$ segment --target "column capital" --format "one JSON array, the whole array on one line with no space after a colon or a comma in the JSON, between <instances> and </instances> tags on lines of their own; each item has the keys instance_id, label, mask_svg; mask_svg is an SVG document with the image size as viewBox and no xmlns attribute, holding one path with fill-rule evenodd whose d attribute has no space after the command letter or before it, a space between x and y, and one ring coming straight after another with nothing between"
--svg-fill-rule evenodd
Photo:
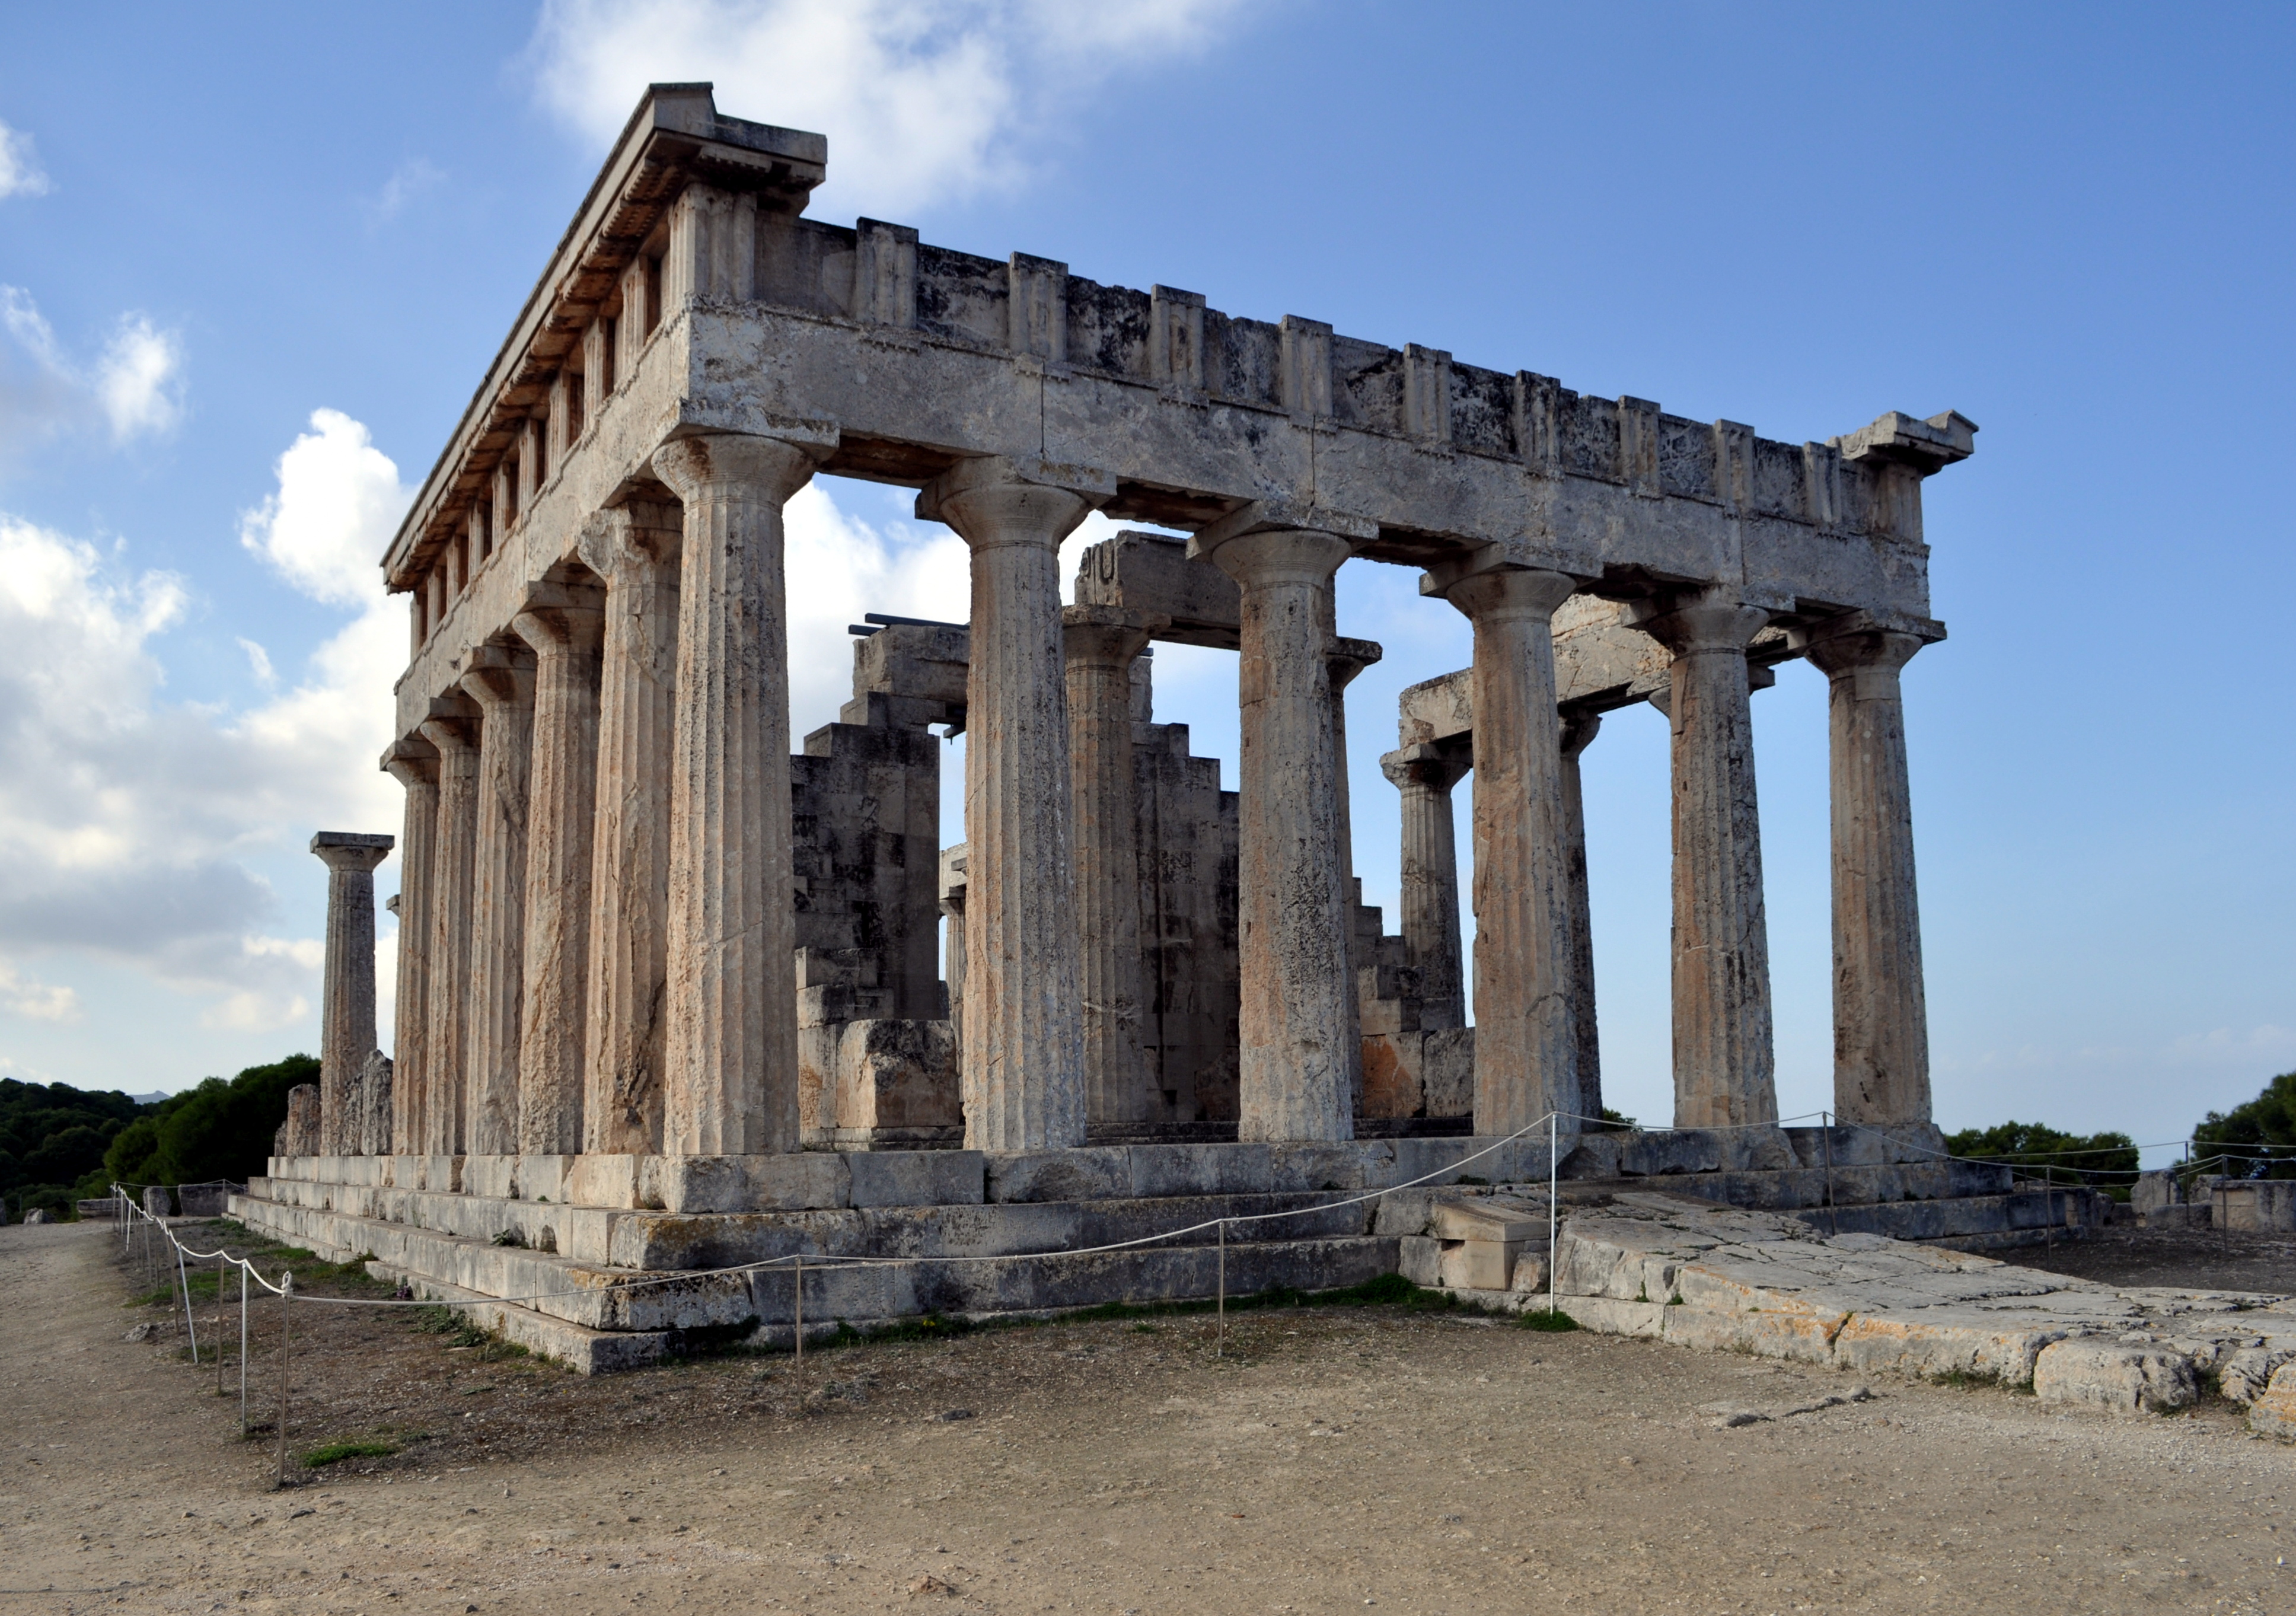
<instances>
[{"instance_id":1,"label":"column capital","mask_svg":"<svg viewBox=\"0 0 2296 1616\"><path fill-rule=\"evenodd\" d=\"M531 652L488 644L473 652L471 665L459 682L459 687L480 709L484 718L504 707L530 707L534 698L535 668Z\"/></svg>"},{"instance_id":2,"label":"column capital","mask_svg":"<svg viewBox=\"0 0 2296 1616\"><path fill-rule=\"evenodd\" d=\"M1565 759L1575 758L1596 737L1602 724L1602 714L1582 707L1570 706L1559 708L1560 733L1560 749Z\"/></svg>"},{"instance_id":3,"label":"column capital","mask_svg":"<svg viewBox=\"0 0 2296 1616\"><path fill-rule=\"evenodd\" d=\"M1365 669L1383 660L1383 647L1377 642L1336 636L1325 658L1333 693L1342 690Z\"/></svg>"},{"instance_id":4,"label":"column capital","mask_svg":"<svg viewBox=\"0 0 2296 1616\"><path fill-rule=\"evenodd\" d=\"M1093 511L1112 498L1116 491L1113 475L1098 468L1024 457L980 456L962 460L921 489L914 506L918 519L942 522L958 533L975 552L1013 544L1054 549Z\"/></svg>"},{"instance_id":5,"label":"column capital","mask_svg":"<svg viewBox=\"0 0 2296 1616\"><path fill-rule=\"evenodd\" d=\"M602 645L604 619L604 591L595 586L545 583L529 586L524 603L512 619L511 628L539 657L595 654Z\"/></svg>"},{"instance_id":6,"label":"column capital","mask_svg":"<svg viewBox=\"0 0 2296 1616\"><path fill-rule=\"evenodd\" d=\"M1895 619L1859 611L1828 619L1792 634L1794 644L1813 665L1833 678L1871 670L1894 674L1926 644L1945 637L1943 625L1930 619Z\"/></svg>"},{"instance_id":7,"label":"column capital","mask_svg":"<svg viewBox=\"0 0 2296 1616\"><path fill-rule=\"evenodd\" d=\"M1472 621L1495 614L1548 617L1591 578L1551 570L1526 567L1505 559L1502 546L1485 546L1457 558L1439 562L1421 575L1420 594L1444 598Z\"/></svg>"},{"instance_id":8,"label":"column capital","mask_svg":"<svg viewBox=\"0 0 2296 1616\"><path fill-rule=\"evenodd\" d=\"M1383 775L1400 790L1414 784L1447 793L1472 769L1472 756L1464 751L1456 751L1431 743L1417 743L1382 755L1379 762Z\"/></svg>"},{"instance_id":9,"label":"column capital","mask_svg":"<svg viewBox=\"0 0 2296 1616\"><path fill-rule=\"evenodd\" d=\"M1768 611L1744 603L1727 589L1719 587L1682 593L1669 600L1648 603L1647 613L1637 618L1634 625L1661 643L1677 656L1727 652L1742 654L1771 619Z\"/></svg>"},{"instance_id":10,"label":"column capital","mask_svg":"<svg viewBox=\"0 0 2296 1616\"><path fill-rule=\"evenodd\" d=\"M1189 559L1215 558L1217 553L1233 541L1254 535L1289 531L1316 533L1359 545L1377 539L1379 524L1372 519L1325 506L1308 499L1275 496L1248 502L1199 530L1189 541Z\"/></svg>"},{"instance_id":11,"label":"column capital","mask_svg":"<svg viewBox=\"0 0 2296 1616\"><path fill-rule=\"evenodd\" d=\"M334 832L318 832L312 838L308 850L332 868L357 870L372 870L381 864L397 843L391 835Z\"/></svg>"},{"instance_id":12,"label":"column capital","mask_svg":"<svg viewBox=\"0 0 2296 1616\"><path fill-rule=\"evenodd\" d=\"M1068 665L1100 665L1128 669L1152 637L1170 627L1170 619L1164 614L1132 611L1122 608L1092 605L1068 605L1062 611L1063 654Z\"/></svg>"},{"instance_id":13,"label":"column capital","mask_svg":"<svg viewBox=\"0 0 2296 1616\"><path fill-rule=\"evenodd\" d=\"M1262 588L1291 584L1325 588L1341 564L1354 554L1357 541L1325 529L1300 528L1259 528L1210 538L1218 529L1207 529L1190 542L1191 558L1206 559L1245 587Z\"/></svg>"},{"instance_id":14,"label":"column capital","mask_svg":"<svg viewBox=\"0 0 2296 1616\"><path fill-rule=\"evenodd\" d=\"M674 439L657 448L652 458L652 470L682 502L690 504L713 489L737 488L744 492L761 492L775 504L784 501L809 480L817 465L833 452L840 439L836 428L793 422L787 430L770 434L710 432Z\"/></svg>"},{"instance_id":15,"label":"column capital","mask_svg":"<svg viewBox=\"0 0 2296 1616\"><path fill-rule=\"evenodd\" d=\"M449 759L474 757L478 742L477 729L480 710L477 703L456 688L430 701L430 713L418 726L419 735L431 746L441 767Z\"/></svg>"},{"instance_id":16,"label":"column capital","mask_svg":"<svg viewBox=\"0 0 2296 1616\"><path fill-rule=\"evenodd\" d=\"M602 578L611 580L633 567L656 566L676 562L683 546L683 515L678 507L657 502L631 500L613 508L594 513L584 523L575 550L582 563Z\"/></svg>"},{"instance_id":17,"label":"column capital","mask_svg":"<svg viewBox=\"0 0 2296 1616\"><path fill-rule=\"evenodd\" d=\"M439 751L417 731L397 740L381 753L379 764L380 770L390 775L406 787L435 783Z\"/></svg>"}]
</instances>

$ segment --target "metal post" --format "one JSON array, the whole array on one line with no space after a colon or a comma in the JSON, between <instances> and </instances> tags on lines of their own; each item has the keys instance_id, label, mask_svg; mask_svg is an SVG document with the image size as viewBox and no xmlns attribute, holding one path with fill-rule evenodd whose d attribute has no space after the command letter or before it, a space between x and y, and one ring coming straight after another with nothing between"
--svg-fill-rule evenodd
<instances>
[{"instance_id":1,"label":"metal post","mask_svg":"<svg viewBox=\"0 0 2296 1616\"><path fill-rule=\"evenodd\" d=\"M175 1249L180 1286L182 1292L188 1335L190 1339L193 1362L195 1366L199 1358L199 1349L188 1285L188 1275L183 1249L179 1243L170 1241Z\"/></svg>"},{"instance_id":2,"label":"metal post","mask_svg":"<svg viewBox=\"0 0 2296 1616\"><path fill-rule=\"evenodd\" d=\"M281 1377L277 1452L277 1484L283 1488L287 1473L287 1438L290 1409L291 1375L290 1345L291 1338L290 1306L293 1289L293 1279L291 1268L283 1277L282 1290Z\"/></svg>"},{"instance_id":3,"label":"metal post","mask_svg":"<svg viewBox=\"0 0 2296 1616\"><path fill-rule=\"evenodd\" d=\"M794 1273L794 1333L795 1366L800 1402L799 1414L804 1414L807 1391L804 1366L803 1284L802 1251L796 1255Z\"/></svg>"},{"instance_id":4,"label":"metal post","mask_svg":"<svg viewBox=\"0 0 2296 1616\"><path fill-rule=\"evenodd\" d=\"M1216 1358L1224 1358L1225 1333L1225 1236L1226 1220L1222 1218L1218 1225L1218 1256Z\"/></svg>"},{"instance_id":5,"label":"metal post","mask_svg":"<svg viewBox=\"0 0 2296 1616\"><path fill-rule=\"evenodd\" d=\"M1825 1174L1825 1202L1829 1214L1829 1233L1838 1236L1838 1214L1834 1211L1835 1202L1831 1148L1831 1113L1821 1111L1822 1137Z\"/></svg>"},{"instance_id":6,"label":"metal post","mask_svg":"<svg viewBox=\"0 0 2296 1616\"><path fill-rule=\"evenodd\" d=\"M1559 1141L1559 1118L1550 1112L1549 1292L1547 1309L1550 1315L1556 1311L1557 1284L1556 1267L1558 1219L1559 1162L1557 1154Z\"/></svg>"},{"instance_id":7,"label":"metal post","mask_svg":"<svg viewBox=\"0 0 2296 1616\"><path fill-rule=\"evenodd\" d=\"M214 1334L217 1349L216 1395L224 1396L224 1360L221 1344L223 1338L222 1326L223 1317L222 1284L227 1260L226 1253L220 1249L217 1257L217 1309L214 1318Z\"/></svg>"},{"instance_id":8,"label":"metal post","mask_svg":"<svg viewBox=\"0 0 2296 1616\"><path fill-rule=\"evenodd\" d=\"M242 1279L240 1289L240 1344L239 1348L240 1387L240 1417L242 1440L246 1439L248 1425L248 1354L250 1276L250 1267L242 1261L240 1269Z\"/></svg>"}]
</instances>

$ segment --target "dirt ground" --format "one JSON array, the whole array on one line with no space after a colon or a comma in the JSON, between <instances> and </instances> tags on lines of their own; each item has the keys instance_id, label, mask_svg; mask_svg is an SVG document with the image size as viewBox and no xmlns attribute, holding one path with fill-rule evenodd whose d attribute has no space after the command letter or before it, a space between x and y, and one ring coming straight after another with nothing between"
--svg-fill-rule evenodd
<instances>
[{"instance_id":1,"label":"dirt ground","mask_svg":"<svg viewBox=\"0 0 2296 1616\"><path fill-rule=\"evenodd\" d=\"M2005 1390L1875 1381L1866 1401L1849 1377L1644 1343L1389 1308L1269 1309L1234 1316L1225 1358L1201 1317L1044 1326L809 1353L804 1392L787 1358L726 1358L594 1381L417 1326L406 1311L296 1303L290 1453L355 1440L400 1451L308 1470L275 1491L272 1433L240 1440L235 1363L193 1365L166 1308L137 1303L107 1227L0 1228L1 1612L1301 1612L1380 1607L1406 1612L1948 1612L1980 1610L2283 1612L2296 1608L2287 1504L2296 1496L2296 1448L2251 1438L2229 1407L2129 1422L2054 1413ZM259 1418L276 1409L278 1303L264 1304L251 1373ZM1775 1417L1726 1430L1718 1413L1744 1407Z\"/></svg>"}]
</instances>

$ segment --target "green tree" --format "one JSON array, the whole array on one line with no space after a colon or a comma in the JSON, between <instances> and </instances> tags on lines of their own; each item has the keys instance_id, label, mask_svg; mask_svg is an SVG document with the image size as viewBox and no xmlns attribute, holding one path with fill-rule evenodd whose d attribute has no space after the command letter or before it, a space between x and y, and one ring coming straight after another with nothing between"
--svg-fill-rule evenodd
<instances>
[{"instance_id":1,"label":"green tree","mask_svg":"<svg viewBox=\"0 0 2296 1616\"><path fill-rule=\"evenodd\" d=\"M145 1108L120 1092L92 1093L63 1084L46 1085L0 1079L0 1193L12 1218L35 1205L69 1216L76 1181L92 1174L99 1178L109 1144Z\"/></svg>"},{"instance_id":2,"label":"green tree","mask_svg":"<svg viewBox=\"0 0 2296 1616\"><path fill-rule=\"evenodd\" d=\"M2125 1190L2134 1183L2138 1167L2138 1151L2130 1135L2115 1130L2081 1136L2040 1124L2009 1121L1989 1128L1968 1129L1947 1136L1948 1149L1954 1155L2026 1169L2063 1184L2079 1183L2110 1192Z\"/></svg>"},{"instance_id":3,"label":"green tree","mask_svg":"<svg viewBox=\"0 0 2296 1616\"><path fill-rule=\"evenodd\" d=\"M2274 1077L2258 1097L2226 1112L2210 1112L2194 1131L2194 1156L2197 1159L2218 1154L2227 1158L2222 1170L2246 1177L2296 1178L2296 1071Z\"/></svg>"}]
</instances>

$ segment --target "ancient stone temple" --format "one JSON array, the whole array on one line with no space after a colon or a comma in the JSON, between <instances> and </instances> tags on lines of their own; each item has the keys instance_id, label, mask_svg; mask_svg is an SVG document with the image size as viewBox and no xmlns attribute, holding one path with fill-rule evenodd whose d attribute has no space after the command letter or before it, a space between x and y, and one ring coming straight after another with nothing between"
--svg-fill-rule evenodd
<instances>
[{"instance_id":1,"label":"ancient stone temple","mask_svg":"<svg viewBox=\"0 0 2296 1616\"><path fill-rule=\"evenodd\" d=\"M1789 444L1419 347L1382 348L1310 319L1230 316L1193 292L1095 284L1047 258L972 258L890 223L809 218L824 138L721 115L707 86L668 85L643 99L382 560L412 620L388 768L406 787L394 1070L380 1120L340 1114L370 1092L329 1064L311 1153L283 1156L244 1210L310 1244L359 1251L460 1300L589 1289L498 1317L578 1361L606 1367L699 1325L787 1325L785 1271L614 1290L614 1276L726 1267L794 1251L905 1259L821 1275L820 1318L1210 1292L1210 1235L1063 1267L1058 1251L1461 1169L1484 1180L1678 1171L1737 1177L1715 1194L1788 1207L1835 1200L1965 1197L1971 1186L1935 1161L1899 669L1945 630L1929 615L1922 481L1972 451L1971 422L1892 414L1824 443ZM1603 1131L1578 762L1607 710L1646 700L1669 718L1673 775L1675 1134ZM1838 1130L1779 1128L1749 695L1799 656L1831 682ZM790 734L783 506L824 472L903 485L972 553L966 620L857 625L851 701L812 735ZM1472 623L1473 662L1407 689L1384 772L1403 795L1401 932L1359 902L1351 855L1344 689L1382 652L1334 619L1341 567L1413 568L1429 605ZM1230 1284L1342 1282L1395 1268L1400 1232L1361 1205L1236 1230ZM1240 658L1239 792L1152 705L1156 644L1218 646ZM1057 548L1093 510L1138 525L1089 550L1065 605ZM963 843L939 837L941 735L965 735ZM1456 847L1450 804L1471 787L1472 845Z\"/></svg>"}]
</instances>

